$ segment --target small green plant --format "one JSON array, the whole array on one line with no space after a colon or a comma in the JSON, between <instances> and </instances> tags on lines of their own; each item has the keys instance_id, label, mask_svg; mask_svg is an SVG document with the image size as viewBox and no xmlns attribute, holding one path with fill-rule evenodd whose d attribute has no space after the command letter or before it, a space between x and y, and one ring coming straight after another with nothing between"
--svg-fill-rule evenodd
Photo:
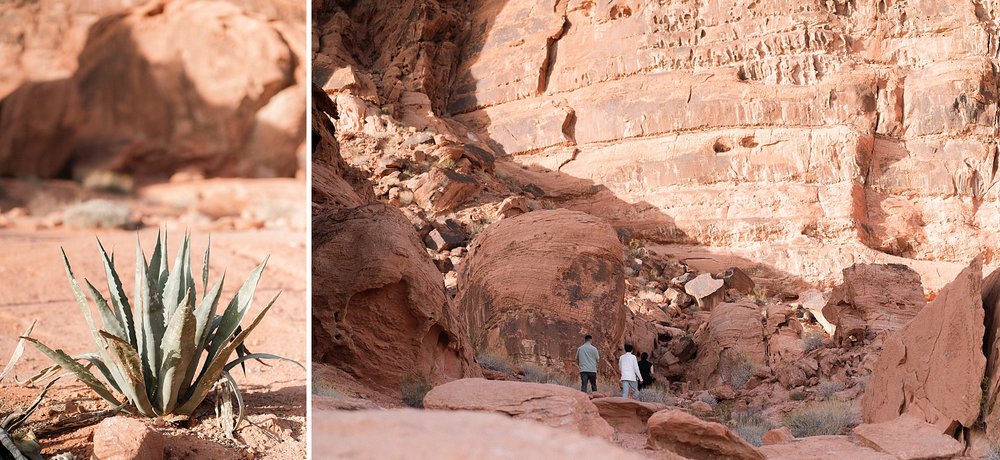
<instances>
[{"instance_id":1,"label":"small green plant","mask_svg":"<svg viewBox=\"0 0 1000 460\"><path fill-rule=\"evenodd\" d=\"M504 373L510 375L513 371L513 365L510 359L504 356L490 352L483 352L478 355L476 359L482 368Z\"/></svg>"},{"instance_id":2,"label":"small green plant","mask_svg":"<svg viewBox=\"0 0 1000 460\"><path fill-rule=\"evenodd\" d=\"M822 399L827 400L831 398L834 394L844 390L845 386L842 382L828 381L823 381L817 386L816 390L816 394L820 396Z\"/></svg>"},{"instance_id":3,"label":"small green plant","mask_svg":"<svg viewBox=\"0 0 1000 460\"><path fill-rule=\"evenodd\" d=\"M803 335L803 341L804 349L806 352L822 347L824 344L824 340L823 333L819 332L808 332Z\"/></svg>"},{"instance_id":4,"label":"small green plant","mask_svg":"<svg viewBox=\"0 0 1000 460\"><path fill-rule=\"evenodd\" d=\"M402 386L402 397L405 404L410 407L415 408L423 408L423 402L426 395L432 388L432 386L425 376L421 374L415 374L404 379Z\"/></svg>"},{"instance_id":5,"label":"small green plant","mask_svg":"<svg viewBox=\"0 0 1000 460\"><path fill-rule=\"evenodd\" d=\"M664 404L672 407L675 403L673 398L666 389L658 385L654 385L638 391L635 395L636 399L642 402L647 402Z\"/></svg>"},{"instance_id":6,"label":"small green plant","mask_svg":"<svg viewBox=\"0 0 1000 460\"><path fill-rule=\"evenodd\" d=\"M225 276L208 288L210 250L206 248L201 278L204 295L197 302L195 281L191 273L190 237L186 234L171 271L168 266L166 234L160 235L148 263L138 241L136 249L136 275L133 299L128 299L113 260L98 240L110 294L109 300L90 282L83 280L102 321L102 328L97 328L90 304L74 275L64 250L63 261L66 275L97 347L97 352L71 356L59 349L54 350L29 336L22 337L55 362L44 374L60 367L72 374L111 404L146 417L163 417L176 420L187 418L200 406L218 381L230 386L240 406L236 426L243 420L244 405L237 384L230 371L248 360L274 359L291 361L274 355L248 352L243 343L260 323L277 298L277 293L245 328L241 324L248 312L267 257L255 268L221 314L216 315ZM239 356L230 360L234 352ZM86 367L78 361L87 361ZM92 366L100 377L91 371Z\"/></svg>"},{"instance_id":7,"label":"small green plant","mask_svg":"<svg viewBox=\"0 0 1000 460\"><path fill-rule=\"evenodd\" d=\"M858 423L858 415L849 404L837 401L825 401L804 406L793 411L786 416L785 423L795 437L802 437L826 435L838 435Z\"/></svg>"},{"instance_id":8,"label":"small green plant","mask_svg":"<svg viewBox=\"0 0 1000 460\"><path fill-rule=\"evenodd\" d=\"M793 391L789 394L790 399L794 401L801 401L805 400L807 396L804 392L797 390Z\"/></svg>"},{"instance_id":9,"label":"small green plant","mask_svg":"<svg viewBox=\"0 0 1000 460\"><path fill-rule=\"evenodd\" d=\"M754 363L742 355L737 355L723 360L721 374L723 380L737 390L743 388L753 375L755 368Z\"/></svg>"},{"instance_id":10,"label":"small green plant","mask_svg":"<svg viewBox=\"0 0 1000 460\"><path fill-rule=\"evenodd\" d=\"M763 435L774 428L774 424L760 413L756 411L735 412L729 423L732 430L749 443L755 446L760 447L763 443Z\"/></svg>"},{"instance_id":11,"label":"small green plant","mask_svg":"<svg viewBox=\"0 0 1000 460\"><path fill-rule=\"evenodd\" d=\"M550 373L541 367L531 363L522 363L520 367L526 381L537 383L547 383L550 379Z\"/></svg>"}]
</instances>

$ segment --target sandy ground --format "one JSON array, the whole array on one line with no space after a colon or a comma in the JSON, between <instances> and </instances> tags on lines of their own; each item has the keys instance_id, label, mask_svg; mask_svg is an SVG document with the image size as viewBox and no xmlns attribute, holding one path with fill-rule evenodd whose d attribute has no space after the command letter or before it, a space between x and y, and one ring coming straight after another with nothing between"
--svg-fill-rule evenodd
<instances>
[{"instance_id":1,"label":"sandy ground","mask_svg":"<svg viewBox=\"0 0 1000 460\"><path fill-rule=\"evenodd\" d=\"M33 230L0 230L0 358L5 364L21 333L34 320L39 320L32 335L50 346L74 353L96 350L78 306L74 301L60 261L59 246L64 247L79 281L85 277L106 292L105 277L93 231ZM233 458L301 459L306 457L306 371L289 363L275 363L269 368L255 362L247 366L246 376L239 371L234 374L243 391L249 419L260 428L244 423L234 440L228 440L216 426L210 398L186 427L157 423L157 429L165 434L168 458ZM227 277L223 299L226 303L254 266L268 253L271 257L261 281L247 322L277 290L283 291L278 301L246 343L251 351L277 354L306 364L306 235L300 230L265 230L253 232L213 232L210 283L226 272ZM58 381L29 423L34 429L76 413L110 407L72 377ZM155 241L156 228L148 228L138 231L104 231L96 233L109 251L114 250L126 292L131 298L136 237L137 233L148 256ZM46 456L70 450L80 458L89 458L91 428L84 428L57 438L40 440ZM28 405L39 389L18 387L10 377L0 383L0 413ZM16 375L21 379L51 364L45 356L29 347L16 368ZM207 234L201 231L192 238L193 257L199 274ZM170 245L171 262L181 240L183 228L171 228Z\"/></svg>"}]
</instances>

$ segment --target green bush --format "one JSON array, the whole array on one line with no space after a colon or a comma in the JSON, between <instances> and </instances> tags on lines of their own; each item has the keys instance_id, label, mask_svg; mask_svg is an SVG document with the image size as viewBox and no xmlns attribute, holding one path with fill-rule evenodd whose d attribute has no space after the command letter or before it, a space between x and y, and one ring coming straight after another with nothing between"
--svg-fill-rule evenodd
<instances>
[{"instance_id":1,"label":"green bush","mask_svg":"<svg viewBox=\"0 0 1000 460\"><path fill-rule=\"evenodd\" d=\"M504 373L510 375L513 371L513 365L510 359L504 356L497 354L485 352L478 355L476 359L482 368Z\"/></svg>"},{"instance_id":2,"label":"green bush","mask_svg":"<svg viewBox=\"0 0 1000 460\"><path fill-rule=\"evenodd\" d=\"M845 390L845 385L840 382L828 381L824 381L819 384L816 388L816 394L820 396L823 400L830 399L835 393Z\"/></svg>"},{"instance_id":3,"label":"green bush","mask_svg":"<svg viewBox=\"0 0 1000 460\"><path fill-rule=\"evenodd\" d=\"M785 419L785 424L791 431L795 437L803 437L825 435L838 435L858 423L859 418L853 407L846 403L835 401L824 401L806 406L795 410L788 414Z\"/></svg>"},{"instance_id":4,"label":"green bush","mask_svg":"<svg viewBox=\"0 0 1000 460\"><path fill-rule=\"evenodd\" d=\"M415 408L423 408L423 402L426 395L432 388L432 386L425 376L421 374L417 374L404 379L402 386L402 397L405 404L410 407Z\"/></svg>"},{"instance_id":5,"label":"green bush","mask_svg":"<svg viewBox=\"0 0 1000 460\"><path fill-rule=\"evenodd\" d=\"M749 411L745 412L739 412L734 415L730 422L731 429L749 443L758 447L762 446L762 439L765 433L774 428L774 424L760 413L755 411Z\"/></svg>"}]
</instances>

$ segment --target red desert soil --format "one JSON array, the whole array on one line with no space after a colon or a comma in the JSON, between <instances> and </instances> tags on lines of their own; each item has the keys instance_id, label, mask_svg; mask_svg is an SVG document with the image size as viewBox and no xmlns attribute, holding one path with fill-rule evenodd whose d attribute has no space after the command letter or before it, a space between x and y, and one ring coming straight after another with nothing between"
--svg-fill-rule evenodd
<instances>
[{"instance_id":1,"label":"red desert soil","mask_svg":"<svg viewBox=\"0 0 1000 460\"><path fill-rule=\"evenodd\" d=\"M33 320L39 320L31 335L54 348L62 348L70 354L95 350L79 307L75 304L60 262L59 247L64 247L78 279L87 278L97 286L104 286L104 275L93 231L52 230L0 230L0 346L0 355L5 364L19 337ZM289 363L273 363L269 368L255 362L247 365L246 374L236 370L235 376L244 395L248 419L256 425L243 424L232 441L216 425L210 397L187 426L175 426L150 420L166 437L165 455L169 458L233 458L303 459L306 454L306 372L301 368ZM306 364L305 282L306 244L304 232L289 230L266 230L255 232L212 232L211 281L227 272L225 299L229 299L255 265L267 254L271 256L259 286L250 315L254 315L276 291L283 291L278 301L246 343L251 351L277 354ZM108 404L69 376L57 382L29 423L34 429L78 412L109 408ZM138 231L104 231L97 233L107 250L115 250L122 280L131 298L135 244L137 233L148 256L155 241L156 228L148 228ZM44 456L69 451L84 459L90 456L93 428L85 428L41 442ZM0 413L26 407L40 390L18 387L10 376L0 383ZM21 380L50 364L49 360L29 346L14 371ZM208 234L200 231L192 236L193 257L200 263ZM183 228L176 226L169 229L171 262L180 242Z\"/></svg>"}]
</instances>

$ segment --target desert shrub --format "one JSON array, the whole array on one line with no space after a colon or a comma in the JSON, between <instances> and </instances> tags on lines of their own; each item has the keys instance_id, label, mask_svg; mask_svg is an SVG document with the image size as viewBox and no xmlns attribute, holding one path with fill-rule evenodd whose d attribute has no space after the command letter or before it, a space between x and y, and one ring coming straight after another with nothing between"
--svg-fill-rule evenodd
<instances>
[{"instance_id":1,"label":"desert shrub","mask_svg":"<svg viewBox=\"0 0 1000 460\"><path fill-rule=\"evenodd\" d=\"M724 381L729 384L735 389L742 389L753 375L755 368L754 363L740 354L731 358L723 360L721 374Z\"/></svg>"},{"instance_id":2,"label":"desert shrub","mask_svg":"<svg viewBox=\"0 0 1000 460\"><path fill-rule=\"evenodd\" d=\"M714 407L719 403L716 397L710 393L705 392L699 396L699 400L708 404Z\"/></svg>"},{"instance_id":3,"label":"desert shrub","mask_svg":"<svg viewBox=\"0 0 1000 460\"><path fill-rule=\"evenodd\" d=\"M635 397L638 401L664 404L670 406L674 405L674 400L667 390L658 385L655 385L650 387L644 388L636 393L635 392Z\"/></svg>"},{"instance_id":4,"label":"desert shrub","mask_svg":"<svg viewBox=\"0 0 1000 460\"><path fill-rule=\"evenodd\" d=\"M794 401L801 401L805 400L807 396L804 392L797 390L793 391L789 394L790 399Z\"/></svg>"},{"instance_id":5,"label":"desert shrub","mask_svg":"<svg viewBox=\"0 0 1000 460\"><path fill-rule=\"evenodd\" d=\"M86 173L82 179L82 184L84 188L122 194L127 194L132 192L134 188L134 179L128 175L106 170L96 170Z\"/></svg>"},{"instance_id":6,"label":"desert shrub","mask_svg":"<svg viewBox=\"0 0 1000 460\"><path fill-rule=\"evenodd\" d=\"M504 373L509 374L513 372L513 365L510 359L504 356L498 354L487 352L479 354L476 359L482 368Z\"/></svg>"},{"instance_id":7,"label":"desert shrub","mask_svg":"<svg viewBox=\"0 0 1000 460\"><path fill-rule=\"evenodd\" d=\"M858 415L849 404L836 401L826 401L808 405L793 411L787 415L784 421L795 437L803 437L825 435L838 435L842 433L848 428L858 423Z\"/></svg>"},{"instance_id":8,"label":"desert shrub","mask_svg":"<svg viewBox=\"0 0 1000 460\"><path fill-rule=\"evenodd\" d=\"M846 386L840 382L828 381L824 381L819 384L816 389L816 393L823 399L830 399L834 394L844 390Z\"/></svg>"},{"instance_id":9,"label":"desert shrub","mask_svg":"<svg viewBox=\"0 0 1000 460\"><path fill-rule=\"evenodd\" d=\"M983 460L1000 460L1000 444L995 442L991 442L990 446L986 451L983 457Z\"/></svg>"},{"instance_id":10,"label":"desert shrub","mask_svg":"<svg viewBox=\"0 0 1000 460\"><path fill-rule=\"evenodd\" d=\"M763 443L762 439L765 433L774 428L774 424L760 413L755 411L736 412L729 423L731 429L749 443L755 446L760 447Z\"/></svg>"},{"instance_id":11,"label":"desert shrub","mask_svg":"<svg viewBox=\"0 0 1000 460\"><path fill-rule=\"evenodd\" d=\"M537 383L548 383L550 376L549 372L543 368L534 364L528 363L522 363L520 367L526 381Z\"/></svg>"},{"instance_id":12,"label":"desert shrub","mask_svg":"<svg viewBox=\"0 0 1000 460\"><path fill-rule=\"evenodd\" d=\"M190 240L186 234L171 271L168 267L166 237L159 235L148 263L138 243L136 251L136 286L133 298L128 299L113 261L98 241L107 280L109 300L86 279L86 288L101 318L101 329L94 321L90 304L75 277L64 251L63 260L65 272L97 347L97 352L71 356L59 349L53 350L30 336L24 338L56 363L41 374L49 374L61 367L114 406L127 405L133 413L148 417L185 418L194 413L218 382L230 386L239 403L239 414L234 428L242 421L244 407L237 383L229 371L251 359L285 359L274 355L253 353L246 349L244 342L260 323L278 297L274 296L248 325L241 325L249 310L267 258L255 268L220 315L216 314L221 296L224 277L209 287L209 248L205 252L200 287L204 293L198 302L195 280L192 276Z\"/></svg>"},{"instance_id":13,"label":"desert shrub","mask_svg":"<svg viewBox=\"0 0 1000 460\"><path fill-rule=\"evenodd\" d=\"M132 209L128 204L102 199L94 199L68 206L63 213L63 224L69 227L87 229L102 228L124 228L132 225Z\"/></svg>"},{"instance_id":14,"label":"desert shrub","mask_svg":"<svg viewBox=\"0 0 1000 460\"><path fill-rule=\"evenodd\" d=\"M432 388L432 386L426 377L421 374L416 374L404 378L401 391L403 400L406 405L413 408L423 408L423 402L426 395Z\"/></svg>"},{"instance_id":15,"label":"desert shrub","mask_svg":"<svg viewBox=\"0 0 1000 460\"><path fill-rule=\"evenodd\" d=\"M750 294L754 301L758 306L763 306L766 302L768 294L768 289L761 287L754 287Z\"/></svg>"},{"instance_id":16,"label":"desert shrub","mask_svg":"<svg viewBox=\"0 0 1000 460\"><path fill-rule=\"evenodd\" d=\"M822 347L824 344L824 338L822 333L818 332L809 332L803 335L804 348L806 352Z\"/></svg>"}]
</instances>

